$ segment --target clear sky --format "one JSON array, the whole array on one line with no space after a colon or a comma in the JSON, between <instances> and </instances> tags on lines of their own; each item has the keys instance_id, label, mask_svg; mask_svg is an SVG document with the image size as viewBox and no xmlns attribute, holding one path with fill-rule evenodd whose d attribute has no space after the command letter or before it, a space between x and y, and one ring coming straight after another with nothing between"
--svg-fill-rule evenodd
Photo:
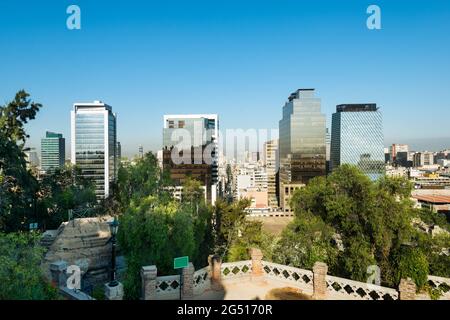
<instances>
[{"instance_id":1,"label":"clear sky","mask_svg":"<svg viewBox=\"0 0 450 320\"><path fill-rule=\"evenodd\" d=\"M118 116L118 139L125 154L135 154L140 144L147 150L157 150L161 145L163 114L184 113L219 113L222 128L277 128L282 106L291 92L298 88L316 88L331 127L330 118L338 103L376 102L384 114L384 128L386 144L407 142L418 148L438 149L450 146L450 1L442 0L371 0L308 1L294 0L205 0L113 1L93 0L23 1L0 1L0 103L7 102L21 87L30 92L33 99L44 104L42 111L28 126L31 146L39 147L39 141L46 129L62 133L70 141L70 111L74 102L101 100L111 105ZM370 30L366 28L367 8L371 3L381 7L382 30ZM81 7L81 30L68 30L66 26L66 9L71 3Z\"/></svg>"}]
</instances>

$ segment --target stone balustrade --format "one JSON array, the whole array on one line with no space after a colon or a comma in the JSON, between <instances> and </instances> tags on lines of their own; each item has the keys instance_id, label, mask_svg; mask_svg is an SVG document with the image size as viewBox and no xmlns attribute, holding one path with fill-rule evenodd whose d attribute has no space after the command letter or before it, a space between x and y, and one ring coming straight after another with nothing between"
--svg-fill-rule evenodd
<instances>
[{"instance_id":1,"label":"stone balustrade","mask_svg":"<svg viewBox=\"0 0 450 320\"><path fill-rule=\"evenodd\" d=\"M337 277L327 275L326 277L327 293L330 299L361 300L398 300L399 298L398 290L368 283Z\"/></svg>"},{"instance_id":2,"label":"stone balustrade","mask_svg":"<svg viewBox=\"0 0 450 320\"><path fill-rule=\"evenodd\" d=\"M182 291L182 299L189 299L201 295L208 290L222 290L221 282L240 280L244 286L246 281L273 279L292 287L298 288L304 293L311 296L315 299L346 300L413 300L417 297L415 283L410 279L402 279L398 289L390 288L328 275L328 266L321 262L316 262L312 271L264 261L260 249L250 249L251 260L222 263L219 256L210 256L208 260L209 265L196 271L193 268L192 264L183 271L184 283L185 287ZM180 281L180 275L156 277L156 266L145 267L153 269L153 280L143 274L144 299L179 299ZM429 276L428 281L432 288L439 288L442 292L441 299L450 299L450 279L441 277ZM154 281L150 286L149 281Z\"/></svg>"},{"instance_id":3,"label":"stone balustrade","mask_svg":"<svg viewBox=\"0 0 450 320\"><path fill-rule=\"evenodd\" d=\"M203 293L205 291L211 289L211 283L210 270L209 266L208 266L194 272L193 279L194 291L194 295L199 295Z\"/></svg>"},{"instance_id":4,"label":"stone balustrade","mask_svg":"<svg viewBox=\"0 0 450 320\"><path fill-rule=\"evenodd\" d=\"M450 300L450 278L446 278L435 276L428 275L428 284L434 289L439 289L442 295L438 298L441 300Z\"/></svg>"},{"instance_id":5,"label":"stone balustrade","mask_svg":"<svg viewBox=\"0 0 450 320\"><path fill-rule=\"evenodd\" d=\"M309 270L306 270L289 266L278 264L265 261L262 261L263 269L266 277L276 279L281 281L286 282L286 284L295 286L300 288L304 293L312 295L313 291L313 272Z\"/></svg>"},{"instance_id":6,"label":"stone balustrade","mask_svg":"<svg viewBox=\"0 0 450 320\"><path fill-rule=\"evenodd\" d=\"M252 273L252 262L251 260L247 260L245 261L234 262L222 263L221 266L221 279L239 278L241 277L250 276Z\"/></svg>"},{"instance_id":7,"label":"stone balustrade","mask_svg":"<svg viewBox=\"0 0 450 320\"><path fill-rule=\"evenodd\" d=\"M171 275L167 276L161 276L156 278L156 300L168 300L179 299L180 295L180 275Z\"/></svg>"}]
</instances>

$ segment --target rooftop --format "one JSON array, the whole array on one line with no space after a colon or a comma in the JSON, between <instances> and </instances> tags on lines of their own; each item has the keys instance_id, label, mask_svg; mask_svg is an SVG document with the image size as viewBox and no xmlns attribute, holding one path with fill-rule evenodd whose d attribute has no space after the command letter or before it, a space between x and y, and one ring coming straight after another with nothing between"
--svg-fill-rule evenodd
<instances>
[{"instance_id":1,"label":"rooftop","mask_svg":"<svg viewBox=\"0 0 450 320\"><path fill-rule=\"evenodd\" d=\"M360 112L377 111L378 109L376 104L374 103L369 103L365 104L345 104L337 105L336 110L338 112Z\"/></svg>"},{"instance_id":2,"label":"rooftop","mask_svg":"<svg viewBox=\"0 0 450 320\"><path fill-rule=\"evenodd\" d=\"M413 198L417 199L418 201L430 203L439 204L450 204L450 196L438 195L413 195Z\"/></svg>"}]
</instances>

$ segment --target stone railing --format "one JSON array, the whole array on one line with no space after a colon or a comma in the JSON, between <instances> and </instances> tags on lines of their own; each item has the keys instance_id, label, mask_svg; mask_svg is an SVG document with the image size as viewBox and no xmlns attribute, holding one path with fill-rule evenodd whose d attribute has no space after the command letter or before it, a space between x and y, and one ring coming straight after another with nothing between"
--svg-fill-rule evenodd
<instances>
[{"instance_id":1,"label":"stone railing","mask_svg":"<svg viewBox=\"0 0 450 320\"><path fill-rule=\"evenodd\" d=\"M434 289L440 289L440 290L442 294L439 299L442 300L450 300L450 279L448 278L439 277L435 276L430 276L429 274L428 279L428 284Z\"/></svg>"},{"instance_id":2,"label":"stone railing","mask_svg":"<svg viewBox=\"0 0 450 320\"><path fill-rule=\"evenodd\" d=\"M208 290L211 288L210 270L209 266L208 266L194 272L193 278L194 282L193 284L194 288L194 295L199 295Z\"/></svg>"},{"instance_id":3,"label":"stone railing","mask_svg":"<svg viewBox=\"0 0 450 320\"><path fill-rule=\"evenodd\" d=\"M395 289L384 287L362 282L355 281L348 279L326 275L326 279L328 298L336 300L398 300L399 298L397 289Z\"/></svg>"},{"instance_id":4,"label":"stone railing","mask_svg":"<svg viewBox=\"0 0 450 320\"><path fill-rule=\"evenodd\" d=\"M238 278L248 276L251 274L252 268L252 262L251 260L248 260L244 261L234 262L222 263L221 266L221 278L224 279Z\"/></svg>"},{"instance_id":5,"label":"stone railing","mask_svg":"<svg viewBox=\"0 0 450 320\"><path fill-rule=\"evenodd\" d=\"M224 290L224 282L240 281L244 287L246 281L260 281L275 280L280 282L280 288L287 285L297 288L314 299L323 300L327 299L332 300L413 300L422 298L416 292L416 286L411 279L401 279L398 289L384 287L376 285L328 275L328 268L326 264L321 262L316 262L312 271L264 261L262 253L259 249L250 249L251 260L222 263L219 256L210 256L208 260L209 266L195 271L192 262L188 267L183 269L182 299L192 299L196 296L200 296L206 291L211 290L215 291ZM156 277L156 266L146 266L141 269L143 295L143 299L147 300L168 299L179 299L180 289L180 275L161 277ZM428 282L432 288L439 288L442 293L440 299L450 299L450 279L432 276L428 276Z\"/></svg>"},{"instance_id":6,"label":"stone railing","mask_svg":"<svg viewBox=\"0 0 450 320\"><path fill-rule=\"evenodd\" d=\"M279 280L298 287L304 292L308 294L313 294L313 272L311 271L284 265L263 261L262 260L262 264L266 277L267 277Z\"/></svg>"},{"instance_id":7,"label":"stone railing","mask_svg":"<svg viewBox=\"0 0 450 320\"><path fill-rule=\"evenodd\" d=\"M180 293L180 275L171 275L169 276L162 276L156 278L156 300L170 300L179 299Z\"/></svg>"}]
</instances>

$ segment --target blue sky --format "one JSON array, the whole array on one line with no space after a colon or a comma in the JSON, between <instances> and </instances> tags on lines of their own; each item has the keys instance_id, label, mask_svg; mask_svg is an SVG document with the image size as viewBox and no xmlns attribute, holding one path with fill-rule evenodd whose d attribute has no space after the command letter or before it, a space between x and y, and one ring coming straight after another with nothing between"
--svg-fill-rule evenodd
<instances>
[{"instance_id":1,"label":"blue sky","mask_svg":"<svg viewBox=\"0 0 450 320\"><path fill-rule=\"evenodd\" d=\"M415 1L399 0L342 0L338 1L264 0L211 0L109 1L97 0L19 1L0 2L0 104L9 101L18 89L24 88L31 93L33 99L44 104L42 111L27 127L31 136L29 145L37 147L46 129L61 132L70 140L70 111L74 102L101 100L111 105L118 116L118 136L125 154L134 154L141 143L146 150L159 148L162 138L162 114L181 113L219 113L222 128L277 128L282 106L290 93L297 88L315 88L322 101L322 109L327 115L328 123L338 103L376 102L383 112L386 144L407 142L418 148L438 149L450 146L450 2L442 0ZM380 5L382 15L382 30L367 30L366 25L366 9L371 4ZM82 30L67 30L66 25L66 9L72 3L81 7Z\"/></svg>"}]
</instances>

